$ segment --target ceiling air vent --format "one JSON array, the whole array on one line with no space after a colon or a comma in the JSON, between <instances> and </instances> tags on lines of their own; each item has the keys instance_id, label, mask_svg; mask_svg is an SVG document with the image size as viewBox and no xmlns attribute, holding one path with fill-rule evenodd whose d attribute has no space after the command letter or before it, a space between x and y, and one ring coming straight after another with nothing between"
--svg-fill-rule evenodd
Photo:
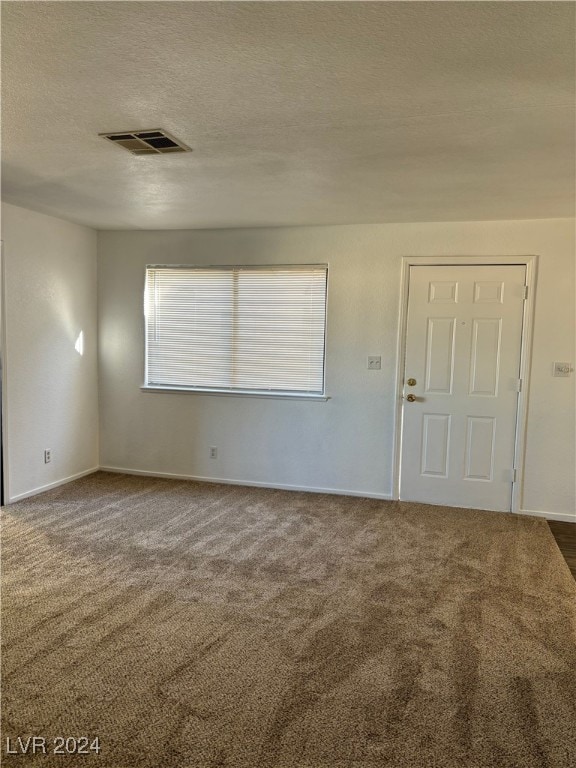
<instances>
[{"instance_id":1,"label":"ceiling air vent","mask_svg":"<svg viewBox=\"0 0 576 768\"><path fill-rule=\"evenodd\" d=\"M102 133L98 135L125 149L134 155L152 155L173 153L180 152L190 152L192 149L173 137L165 131L161 129L151 129L147 130Z\"/></svg>"}]
</instances>

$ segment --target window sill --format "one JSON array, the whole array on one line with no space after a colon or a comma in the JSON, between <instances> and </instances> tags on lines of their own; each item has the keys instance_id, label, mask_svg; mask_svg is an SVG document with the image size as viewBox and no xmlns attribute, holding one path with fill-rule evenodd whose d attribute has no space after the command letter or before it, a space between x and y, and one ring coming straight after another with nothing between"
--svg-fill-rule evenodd
<instances>
[{"instance_id":1,"label":"window sill","mask_svg":"<svg viewBox=\"0 0 576 768\"><path fill-rule=\"evenodd\" d=\"M158 393L196 395L212 395L232 397L244 397L271 399L294 400L309 400L325 402L332 398L326 395L300 393L266 392L260 392L237 390L232 391L228 390L212 389L208 388L204 389L196 389L180 387L141 385L140 390L147 393Z\"/></svg>"}]
</instances>

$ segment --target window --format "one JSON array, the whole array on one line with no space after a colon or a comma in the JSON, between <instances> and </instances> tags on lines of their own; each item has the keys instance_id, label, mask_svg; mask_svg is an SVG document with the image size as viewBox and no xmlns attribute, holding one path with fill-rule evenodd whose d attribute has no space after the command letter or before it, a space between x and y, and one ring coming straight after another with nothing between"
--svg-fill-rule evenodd
<instances>
[{"instance_id":1,"label":"window","mask_svg":"<svg viewBox=\"0 0 576 768\"><path fill-rule=\"evenodd\" d=\"M327 269L325 265L229 267L150 266L146 269L145 309L146 321L145 386L150 387L207 391L320 396L324 394L324 371Z\"/></svg>"}]
</instances>

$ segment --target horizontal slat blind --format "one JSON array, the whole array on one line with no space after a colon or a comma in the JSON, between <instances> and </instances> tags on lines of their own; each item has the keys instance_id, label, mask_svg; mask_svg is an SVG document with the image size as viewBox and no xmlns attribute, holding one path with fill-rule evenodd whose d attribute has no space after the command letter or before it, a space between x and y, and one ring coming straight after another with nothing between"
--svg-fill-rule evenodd
<instances>
[{"instance_id":1,"label":"horizontal slat blind","mask_svg":"<svg viewBox=\"0 0 576 768\"><path fill-rule=\"evenodd\" d=\"M199 389L238 390L252 392L274 392L323 394L327 270L325 266L306 265L295 267L233 267L199 268L156 266L147 268L145 298L146 326L146 384L152 386L169 386Z\"/></svg>"}]
</instances>

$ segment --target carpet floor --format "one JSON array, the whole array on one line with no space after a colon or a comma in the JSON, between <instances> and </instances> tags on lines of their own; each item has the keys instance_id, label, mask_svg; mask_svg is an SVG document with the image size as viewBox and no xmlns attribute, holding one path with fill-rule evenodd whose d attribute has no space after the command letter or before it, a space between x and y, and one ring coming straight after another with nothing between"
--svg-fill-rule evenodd
<instances>
[{"instance_id":1,"label":"carpet floor","mask_svg":"<svg viewBox=\"0 0 576 768\"><path fill-rule=\"evenodd\" d=\"M374 500L98 473L4 509L2 523L2 755L5 766L137 768L570 768L576 765L576 586L545 521L522 516ZM99 739L100 754L53 754L59 737ZM28 736L46 738L44 752L22 754ZM71 752L90 746L69 740Z\"/></svg>"}]
</instances>

